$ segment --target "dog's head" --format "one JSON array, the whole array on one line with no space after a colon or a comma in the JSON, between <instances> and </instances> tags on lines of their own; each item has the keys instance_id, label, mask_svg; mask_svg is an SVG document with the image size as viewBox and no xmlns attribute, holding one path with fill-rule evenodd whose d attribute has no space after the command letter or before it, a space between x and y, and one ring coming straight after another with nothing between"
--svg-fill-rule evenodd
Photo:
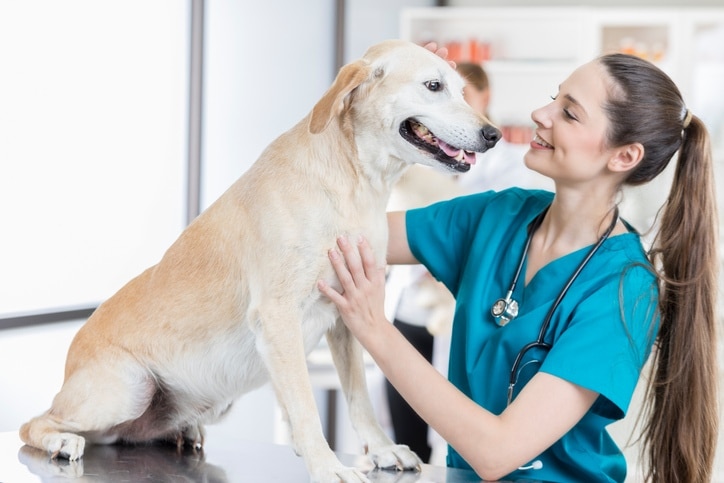
<instances>
[{"instance_id":1,"label":"dog's head","mask_svg":"<svg viewBox=\"0 0 724 483\"><path fill-rule=\"evenodd\" d=\"M483 116L472 109L463 98L464 80L447 62L432 52L413 43L399 40L389 40L371 47L362 58L343 67L332 86L314 108L310 120L310 132L317 133L322 132L334 117L348 113L361 159L367 158L372 162L387 162L391 157L403 163L417 163L455 172L467 172L475 161L475 152L483 152L493 147L500 138L500 131Z\"/></svg>"}]
</instances>

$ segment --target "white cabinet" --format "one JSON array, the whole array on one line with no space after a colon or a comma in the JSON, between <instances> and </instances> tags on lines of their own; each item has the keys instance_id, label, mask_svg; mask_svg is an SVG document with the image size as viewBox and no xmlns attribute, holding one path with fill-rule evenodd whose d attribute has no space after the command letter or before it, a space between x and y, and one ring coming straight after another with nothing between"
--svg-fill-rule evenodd
<instances>
[{"instance_id":1,"label":"white cabinet","mask_svg":"<svg viewBox=\"0 0 724 483\"><path fill-rule=\"evenodd\" d=\"M490 76L492 91L490 115L500 125L530 123L530 112L549 101L550 96L556 94L559 84L578 66L603 53L622 51L637 54L652 60L675 80L693 111L710 126L717 147L724 144L724 89L718 88L724 84L724 8L683 8L515 7L436 7L404 9L401 14L400 37L419 43L434 41L449 47L454 60L481 62Z\"/></svg>"}]
</instances>

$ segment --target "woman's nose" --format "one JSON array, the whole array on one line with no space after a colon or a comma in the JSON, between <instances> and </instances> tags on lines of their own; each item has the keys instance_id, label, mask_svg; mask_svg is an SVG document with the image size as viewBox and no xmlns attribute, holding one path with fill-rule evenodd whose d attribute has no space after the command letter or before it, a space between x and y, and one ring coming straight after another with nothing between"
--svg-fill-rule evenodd
<instances>
[{"instance_id":1,"label":"woman's nose","mask_svg":"<svg viewBox=\"0 0 724 483\"><path fill-rule=\"evenodd\" d=\"M550 104L533 110L531 114L531 118L535 124L541 127L547 128L551 126L551 116L550 110L551 106Z\"/></svg>"}]
</instances>

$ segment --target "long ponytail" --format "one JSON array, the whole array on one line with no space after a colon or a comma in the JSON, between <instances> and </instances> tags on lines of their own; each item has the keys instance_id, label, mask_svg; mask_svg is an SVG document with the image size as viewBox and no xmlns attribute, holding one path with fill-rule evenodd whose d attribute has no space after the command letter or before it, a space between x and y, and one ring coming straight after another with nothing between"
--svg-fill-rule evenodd
<instances>
[{"instance_id":1,"label":"long ponytail","mask_svg":"<svg viewBox=\"0 0 724 483\"><path fill-rule=\"evenodd\" d=\"M665 482L711 482L718 431L717 349L716 324L717 277L719 262L717 254L717 221L714 188L714 176L708 136L703 123L694 116L685 131L669 197L662 213L659 230L650 253L650 259L659 270L661 283L659 336L654 352L653 376L646 391L645 404L647 418L644 428L644 459L647 463L646 481Z\"/></svg>"},{"instance_id":2,"label":"long ponytail","mask_svg":"<svg viewBox=\"0 0 724 483\"><path fill-rule=\"evenodd\" d=\"M712 475L718 430L718 385L716 313L718 266L718 225L712 156L708 133L702 121L688 111L676 86L666 74L652 64L633 56L612 53L599 59L613 80L606 107L611 127L608 137L609 144L615 146L638 142L644 146L644 158L624 183L638 186L650 181L662 172L678 150L678 158L669 196L660 214L659 226L648 257L659 275L660 290L659 313L659 332L652 355L652 375L649 379L644 402L642 442L645 480L649 482L682 483L709 483Z\"/></svg>"}]
</instances>

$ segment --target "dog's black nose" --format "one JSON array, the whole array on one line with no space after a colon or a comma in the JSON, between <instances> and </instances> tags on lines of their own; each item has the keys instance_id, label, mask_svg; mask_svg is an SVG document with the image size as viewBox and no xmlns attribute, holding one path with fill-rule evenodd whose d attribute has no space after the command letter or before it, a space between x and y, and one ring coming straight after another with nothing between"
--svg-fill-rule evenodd
<instances>
[{"instance_id":1,"label":"dog's black nose","mask_svg":"<svg viewBox=\"0 0 724 483\"><path fill-rule=\"evenodd\" d=\"M487 125L482 128L481 132L486 148L489 149L495 146L496 143L501 139L502 135L500 130L495 127L491 125Z\"/></svg>"}]
</instances>

